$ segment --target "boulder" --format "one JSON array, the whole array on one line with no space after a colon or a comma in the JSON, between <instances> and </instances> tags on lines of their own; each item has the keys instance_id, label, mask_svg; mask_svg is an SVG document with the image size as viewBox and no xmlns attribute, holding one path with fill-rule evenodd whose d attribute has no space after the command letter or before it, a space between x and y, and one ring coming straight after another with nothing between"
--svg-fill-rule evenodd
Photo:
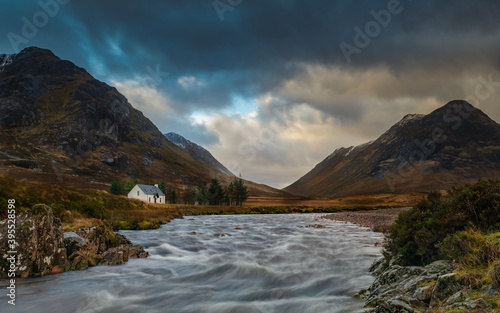
<instances>
[{"instance_id":1,"label":"boulder","mask_svg":"<svg viewBox=\"0 0 500 313\"><path fill-rule=\"evenodd\" d=\"M423 302L428 303L429 303L431 298L432 292L432 287L430 286L425 286L416 289L412 297Z\"/></svg>"},{"instance_id":2,"label":"boulder","mask_svg":"<svg viewBox=\"0 0 500 313\"><path fill-rule=\"evenodd\" d=\"M71 270L81 270L92 266L101 265L117 265L126 263L131 258L144 258L150 255L139 245L132 245L130 241L123 235L115 233L110 225L105 223L100 225L83 228L74 232L74 235L69 233L66 236L65 243L67 244L66 248L72 252L68 258L70 265L67 267Z\"/></svg>"},{"instance_id":3,"label":"boulder","mask_svg":"<svg viewBox=\"0 0 500 313\"><path fill-rule=\"evenodd\" d=\"M38 277L50 274L55 274L71 270L83 270L101 264L112 265L123 264L130 258L144 258L149 255L141 245L133 245L125 236L115 233L108 224L104 224L85 228L72 232L63 233L62 222L54 216L51 208L45 205L35 205L32 209L22 212L16 217L15 240L15 254L11 254L7 251L13 250L8 245L8 220L0 221L0 278L7 278L11 265L7 258L15 255L15 277Z\"/></svg>"},{"instance_id":4,"label":"boulder","mask_svg":"<svg viewBox=\"0 0 500 313\"><path fill-rule=\"evenodd\" d=\"M63 241L63 232L61 220L54 216L51 208L45 205L35 205L32 209L20 213L16 218L15 238L16 242L15 252L16 250L16 263L15 277L37 277L59 272L64 268L67 256ZM0 222L0 277L7 277L8 269L9 264L5 262L8 255L8 223L6 219Z\"/></svg>"},{"instance_id":5,"label":"boulder","mask_svg":"<svg viewBox=\"0 0 500 313\"><path fill-rule=\"evenodd\" d=\"M65 269L65 271L81 270L85 270L90 267L97 266L100 262L102 260L102 256L98 254L91 250L83 249L74 252L68 259Z\"/></svg>"},{"instance_id":6,"label":"boulder","mask_svg":"<svg viewBox=\"0 0 500 313\"><path fill-rule=\"evenodd\" d=\"M367 312L376 313L423 313L427 310L424 305L413 299L406 297L402 296L400 297L396 297L385 302L381 304L374 309Z\"/></svg>"},{"instance_id":7,"label":"boulder","mask_svg":"<svg viewBox=\"0 0 500 313\"><path fill-rule=\"evenodd\" d=\"M120 245L131 245L131 243L125 236L115 233L112 229L112 227L106 224L83 228L74 232L79 236L84 239L87 245L87 249L95 252L96 253L101 254L108 250L108 249L116 247Z\"/></svg>"},{"instance_id":8,"label":"boulder","mask_svg":"<svg viewBox=\"0 0 500 313\"><path fill-rule=\"evenodd\" d=\"M123 264L127 262L129 257L129 247L123 245L118 247L109 249L102 254L102 259L99 263L99 265L118 265Z\"/></svg>"},{"instance_id":9,"label":"boulder","mask_svg":"<svg viewBox=\"0 0 500 313\"><path fill-rule=\"evenodd\" d=\"M140 245L136 244L137 245L130 246L129 249L129 255L128 253L129 258L145 258L149 256L149 253L146 251L144 251L144 247Z\"/></svg>"},{"instance_id":10,"label":"boulder","mask_svg":"<svg viewBox=\"0 0 500 313\"><path fill-rule=\"evenodd\" d=\"M85 249L87 245L87 243L84 239L73 232L68 232L64 233L64 245L67 251L67 252L68 259L73 259L72 255L75 253Z\"/></svg>"},{"instance_id":11,"label":"boulder","mask_svg":"<svg viewBox=\"0 0 500 313\"><path fill-rule=\"evenodd\" d=\"M368 291L358 295L359 298L366 299L365 306L375 308L368 312L382 313L389 312L424 312L429 308L429 304L434 300L442 300L452 295L454 290L455 274L450 273L453 269L451 262L443 261L435 262L424 267L416 266L402 266L389 263L388 265L380 259L372 265L370 270L376 273L378 276L374 283L369 287ZM436 281L440 283L433 283Z\"/></svg>"},{"instance_id":12,"label":"boulder","mask_svg":"<svg viewBox=\"0 0 500 313\"><path fill-rule=\"evenodd\" d=\"M450 273L439 276L437 281L433 289L431 297L431 305L436 304L448 298L456 293L460 290L460 287L456 280L456 273Z\"/></svg>"}]
</instances>

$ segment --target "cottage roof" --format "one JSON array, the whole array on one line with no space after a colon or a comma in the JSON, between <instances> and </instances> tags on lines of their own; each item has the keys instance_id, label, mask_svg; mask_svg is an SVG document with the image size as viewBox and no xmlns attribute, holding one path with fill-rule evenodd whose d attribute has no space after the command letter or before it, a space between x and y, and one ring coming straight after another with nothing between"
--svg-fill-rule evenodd
<instances>
[{"instance_id":1,"label":"cottage roof","mask_svg":"<svg viewBox=\"0 0 500 313\"><path fill-rule=\"evenodd\" d=\"M165 196L165 195L158 187L150 185L144 185L138 184L137 186L147 195L153 195L158 194L158 196Z\"/></svg>"}]
</instances>

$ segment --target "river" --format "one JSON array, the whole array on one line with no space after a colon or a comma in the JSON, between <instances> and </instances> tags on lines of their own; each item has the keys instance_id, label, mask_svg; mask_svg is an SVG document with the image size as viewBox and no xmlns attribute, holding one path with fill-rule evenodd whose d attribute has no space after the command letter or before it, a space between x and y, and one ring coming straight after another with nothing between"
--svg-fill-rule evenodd
<instances>
[{"instance_id":1,"label":"river","mask_svg":"<svg viewBox=\"0 0 500 313\"><path fill-rule=\"evenodd\" d=\"M18 279L16 289L17 299L15 308L7 304L5 280L0 282L3 292L1 297L0 312L72 313L77 312L93 313L100 312L132 313L143 312L194 313L254 313L277 312L296 313L318 312L359 312L363 303L354 299L353 295L362 288L366 288L375 280L367 271L371 263L381 256L381 248L374 244L383 240L382 234L357 226L319 218L321 214L292 214L288 215L248 215L187 217L173 221L156 230L134 231L120 231L134 243L143 245L151 255L146 259L131 259L127 264L118 266L98 266L85 271L72 272L32 279ZM326 228L309 227L319 223Z\"/></svg>"}]
</instances>

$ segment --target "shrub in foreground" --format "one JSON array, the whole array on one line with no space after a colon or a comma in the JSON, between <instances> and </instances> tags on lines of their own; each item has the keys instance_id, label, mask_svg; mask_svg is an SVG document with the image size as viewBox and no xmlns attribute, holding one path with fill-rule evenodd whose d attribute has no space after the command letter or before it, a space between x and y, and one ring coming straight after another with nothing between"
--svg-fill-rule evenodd
<instances>
[{"instance_id":1,"label":"shrub in foreground","mask_svg":"<svg viewBox=\"0 0 500 313\"><path fill-rule=\"evenodd\" d=\"M426 200L421 202L408 212L402 213L390 230L386 247L389 252L401 255L401 264L406 265L421 265L429 263L441 257L439 246L444 241L446 237L469 228L484 232L490 232L500 229L500 184L496 181L487 181L471 186L467 186L453 190L448 196L442 196L438 193L431 193ZM461 239L457 237L455 241Z\"/></svg>"}]
</instances>

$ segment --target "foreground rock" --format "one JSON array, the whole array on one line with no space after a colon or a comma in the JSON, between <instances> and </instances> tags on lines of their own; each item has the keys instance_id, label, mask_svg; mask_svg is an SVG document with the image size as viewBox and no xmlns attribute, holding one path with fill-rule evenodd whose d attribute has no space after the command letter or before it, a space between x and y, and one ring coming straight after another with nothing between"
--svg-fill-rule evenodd
<instances>
[{"instance_id":1,"label":"foreground rock","mask_svg":"<svg viewBox=\"0 0 500 313\"><path fill-rule=\"evenodd\" d=\"M113 232L110 226L103 225L99 225L81 229L71 233L66 233L64 242L68 250L68 257L67 270L81 270L98 265L117 265L126 263L129 258L143 258L148 256L148 253L144 251L143 247L139 245L132 245L130 241L124 236Z\"/></svg>"},{"instance_id":2,"label":"foreground rock","mask_svg":"<svg viewBox=\"0 0 500 313\"><path fill-rule=\"evenodd\" d=\"M114 233L109 225L100 225L86 228L73 232L63 233L61 220L54 216L51 208L45 205L36 205L30 210L22 212L16 218L15 277L38 277L50 274L54 274L72 270L83 270L96 265L116 265L125 263L130 258L147 257L148 253L139 245L132 245L130 241L122 235ZM0 278L7 277L10 266L8 259L9 255L8 236L8 227L7 220L0 221L0 271Z\"/></svg>"},{"instance_id":3,"label":"foreground rock","mask_svg":"<svg viewBox=\"0 0 500 313\"><path fill-rule=\"evenodd\" d=\"M66 250L63 241L63 233L62 224L60 220L52 215L52 209L44 205L35 205L32 209L21 213L16 217L15 238L16 243L15 250L8 246L8 225L7 220L0 221L0 277L7 277L8 270L11 264L6 259L14 255L16 259L15 265L16 269L14 272L16 277L34 277L43 276L55 272L61 272L67 260ZM16 251L15 254L9 254L8 251Z\"/></svg>"},{"instance_id":4,"label":"foreground rock","mask_svg":"<svg viewBox=\"0 0 500 313\"><path fill-rule=\"evenodd\" d=\"M434 312L442 310L465 310L469 312L490 312L491 308L483 298L474 299L467 298L468 286L462 284L453 271L455 268L450 261L437 261L424 267L414 266L385 265L382 258L372 266L373 273L379 277L367 290L363 290L358 293L357 297L365 301L366 307L372 307L364 312L371 313L407 313ZM492 292L498 295L497 291Z\"/></svg>"}]
</instances>

